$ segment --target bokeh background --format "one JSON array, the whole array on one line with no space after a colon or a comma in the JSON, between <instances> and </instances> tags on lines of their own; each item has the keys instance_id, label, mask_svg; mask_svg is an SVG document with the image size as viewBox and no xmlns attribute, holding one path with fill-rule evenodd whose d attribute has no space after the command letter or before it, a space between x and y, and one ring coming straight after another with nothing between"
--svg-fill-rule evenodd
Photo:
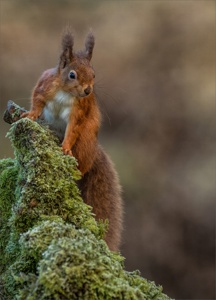
<instances>
[{"instance_id":1,"label":"bokeh background","mask_svg":"<svg viewBox=\"0 0 216 300\"><path fill-rule=\"evenodd\" d=\"M215 1L89 1L7 1L1 0L0 5L0 74L0 102L1 116L6 107L7 100L12 99L22 106L29 108L31 90L42 71L57 64L60 51L60 40L62 29L69 24L74 28L76 50L83 46L83 41L88 30L92 28L96 37L96 44L93 57L93 64L96 71L96 84L95 89L103 116L103 122L100 134L100 141L115 163L121 180L125 205L125 219L122 252L126 259L125 264L127 270L139 269L144 277L163 285L165 293L177 299L215 299L215 198L216 164L214 136L215 130L215 36L216 12ZM9 141L5 136L10 126L0 118L0 158L14 157Z\"/></svg>"}]
</instances>

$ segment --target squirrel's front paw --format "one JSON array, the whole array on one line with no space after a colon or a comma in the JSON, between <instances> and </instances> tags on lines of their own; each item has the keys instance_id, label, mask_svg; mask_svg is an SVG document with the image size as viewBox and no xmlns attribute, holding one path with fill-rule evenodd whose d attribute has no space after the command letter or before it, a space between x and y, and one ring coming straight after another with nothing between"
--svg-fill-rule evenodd
<instances>
[{"instance_id":1,"label":"squirrel's front paw","mask_svg":"<svg viewBox=\"0 0 216 300\"><path fill-rule=\"evenodd\" d=\"M68 155L73 156L72 151L71 149L67 149L66 147L62 146L62 150L65 155Z\"/></svg>"},{"instance_id":2,"label":"squirrel's front paw","mask_svg":"<svg viewBox=\"0 0 216 300\"><path fill-rule=\"evenodd\" d=\"M25 118L26 117L34 121L40 116L34 112L30 111L31 112L26 112L21 114L21 118Z\"/></svg>"}]
</instances>

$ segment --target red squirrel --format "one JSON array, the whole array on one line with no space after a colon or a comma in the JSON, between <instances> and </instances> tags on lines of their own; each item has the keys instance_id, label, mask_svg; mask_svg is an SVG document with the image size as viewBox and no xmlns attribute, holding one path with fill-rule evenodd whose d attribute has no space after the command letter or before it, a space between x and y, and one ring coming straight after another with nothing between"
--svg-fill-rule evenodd
<instances>
[{"instance_id":1,"label":"red squirrel","mask_svg":"<svg viewBox=\"0 0 216 300\"><path fill-rule=\"evenodd\" d=\"M109 226L105 239L111 251L119 251L122 227L122 217L123 211L122 207L121 190L117 174L110 159L98 143L97 137L101 119L93 88L94 84L95 73L93 68L90 63L92 56L95 40L92 32L89 32L85 41L85 49L77 52L73 51L73 45L74 41L72 33L67 29L62 36L62 52L57 66L51 69L46 70L39 79L33 90L31 101L31 107L30 111L22 114L22 117L27 117L34 120L42 116L60 138L64 154L72 155L78 160L78 167L82 174L82 178L78 182L84 202L93 207L93 212L97 220L103 220L108 219Z\"/></svg>"}]
</instances>

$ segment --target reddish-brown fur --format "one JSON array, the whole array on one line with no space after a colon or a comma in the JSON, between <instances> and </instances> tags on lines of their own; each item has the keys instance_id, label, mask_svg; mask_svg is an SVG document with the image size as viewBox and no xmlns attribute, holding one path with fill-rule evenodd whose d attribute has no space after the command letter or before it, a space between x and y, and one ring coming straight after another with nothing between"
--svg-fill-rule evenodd
<instances>
[{"instance_id":1,"label":"reddish-brown fur","mask_svg":"<svg viewBox=\"0 0 216 300\"><path fill-rule=\"evenodd\" d=\"M97 220L109 219L109 228L107 233L105 239L110 249L115 251L119 249L120 240L122 228L122 210L121 189L118 181L118 177L112 163L98 143L97 136L100 125L100 112L93 92L94 78L94 71L90 65L94 44L94 38L91 32L88 34L85 44L85 50L75 53L73 51L73 37L68 30L64 35L62 41L62 52L59 63L57 67L44 72L33 90L31 102L31 110L21 116L28 117L34 120L43 115L48 118L54 118L53 124L54 130L58 130L58 126L65 126L63 134L60 138L62 142L62 149L65 154L74 155L78 162L78 166L83 176L81 180L78 182L84 201L93 207L93 212ZM71 78L71 71L76 78ZM63 123L58 125L59 120ZM44 113L47 109L48 114Z\"/></svg>"}]
</instances>

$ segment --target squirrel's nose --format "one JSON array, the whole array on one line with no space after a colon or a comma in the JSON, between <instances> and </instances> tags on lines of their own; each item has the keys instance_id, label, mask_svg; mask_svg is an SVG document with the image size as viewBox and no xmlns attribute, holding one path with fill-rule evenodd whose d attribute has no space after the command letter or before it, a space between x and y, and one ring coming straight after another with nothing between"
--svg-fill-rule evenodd
<instances>
[{"instance_id":1,"label":"squirrel's nose","mask_svg":"<svg viewBox=\"0 0 216 300\"><path fill-rule=\"evenodd\" d=\"M89 85L88 87L84 89L85 94L88 95L91 93L91 87Z\"/></svg>"}]
</instances>

